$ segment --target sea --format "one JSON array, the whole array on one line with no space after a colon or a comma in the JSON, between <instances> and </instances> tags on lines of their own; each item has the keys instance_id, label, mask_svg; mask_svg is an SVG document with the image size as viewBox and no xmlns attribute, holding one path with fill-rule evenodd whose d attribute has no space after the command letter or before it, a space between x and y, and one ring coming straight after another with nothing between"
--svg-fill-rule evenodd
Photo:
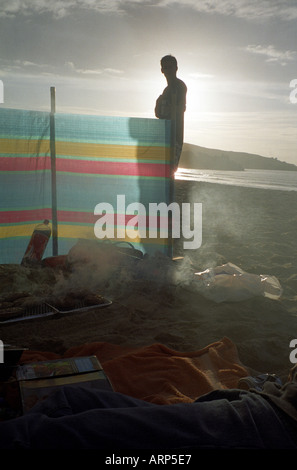
<instances>
[{"instance_id":1,"label":"sea","mask_svg":"<svg viewBox=\"0 0 297 470\"><path fill-rule=\"evenodd\" d=\"M237 186L263 189L289 191L297 191L297 171L262 170L258 170L250 169L242 171L227 171L195 169L187 169L179 168L175 175L175 179L187 181L212 183Z\"/></svg>"}]
</instances>

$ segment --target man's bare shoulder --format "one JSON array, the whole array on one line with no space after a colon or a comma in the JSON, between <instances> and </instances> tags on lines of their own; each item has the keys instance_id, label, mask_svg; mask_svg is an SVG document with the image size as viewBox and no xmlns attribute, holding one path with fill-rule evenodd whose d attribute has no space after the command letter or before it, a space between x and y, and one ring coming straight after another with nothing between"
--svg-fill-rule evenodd
<instances>
[{"instance_id":1,"label":"man's bare shoulder","mask_svg":"<svg viewBox=\"0 0 297 470\"><path fill-rule=\"evenodd\" d=\"M177 86L186 91L187 91L187 87L185 83L181 79L177 78L176 81Z\"/></svg>"}]
</instances>

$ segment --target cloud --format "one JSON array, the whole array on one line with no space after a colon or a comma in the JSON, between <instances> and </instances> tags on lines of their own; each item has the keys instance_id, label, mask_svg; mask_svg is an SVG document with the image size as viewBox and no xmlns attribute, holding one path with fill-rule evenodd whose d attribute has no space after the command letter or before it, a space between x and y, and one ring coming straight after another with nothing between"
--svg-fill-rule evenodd
<instances>
[{"instance_id":1,"label":"cloud","mask_svg":"<svg viewBox=\"0 0 297 470\"><path fill-rule=\"evenodd\" d=\"M53 68L50 64L38 63L27 60L23 60L17 59L13 60L0 58L0 72L4 75L11 73L17 73L30 74L34 73L43 74L48 74L53 72Z\"/></svg>"},{"instance_id":2,"label":"cloud","mask_svg":"<svg viewBox=\"0 0 297 470\"><path fill-rule=\"evenodd\" d=\"M121 0L50 0L1 0L0 11L0 18L7 18L16 16L18 14L22 14L28 16L36 14L50 13L56 18L62 18L72 13L76 9L86 9L95 10L101 12L111 12L115 11L118 12L122 11L121 4Z\"/></svg>"},{"instance_id":3,"label":"cloud","mask_svg":"<svg viewBox=\"0 0 297 470\"><path fill-rule=\"evenodd\" d=\"M279 64L283 66L287 65L287 63L292 61L296 59L297 52L288 50L284 51L278 50L272 45L265 46L259 45L249 45L244 49L248 52L253 54L260 55L266 57L266 62L274 62Z\"/></svg>"},{"instance_id":4,"label":"cloud","mask_svg":"<svg viewBox=\"0 0 297 470\"><path fill-rule=\"evenodd\" d=\"M85 78L97 78L101 76L105 78L110 78L114 77L122 79L125 73L123 70L111 68L104 68L100 69L94 68L80 68L75 65L74 62L70 61L65 62L64 68L43 63L39 63L26 60L21 60L17 59L13 60L9 60L0 58L0 72L2 75L15 74L20 74L34 76L34 75L43 76L53 75L57 76L62 75L70 75Z\"/></svg>"},{"instance_id":5,"label":"cloud","mask_svg":"<svg viewBox=\"0 0 297 470\"><path fill-rule=\"evenodd\" d=\"M195 72L189 74L190 78L197 79L197 80L202 79L209 79L214 78L214 75L210 74Z\"/></svg>"},{"instance_id":6,"label":"cloud","mask_svg":"<svg viewBox=\"0 0 297 470\"><path fill-rule=\"evenodd\" d=\"M122 14L134 8L147 6L152 8L165 7L173 7L190 8L201 13L216 14L227 16L232 16L252 20L259 20L277 18L288 21L297 19L297 5L293 5L291 0L197 0L132 0L29 0L1 0L0 11L0 17L13 17L19 14L27 15L50 13L56 18L61 18L68 15L77 10L90 10L102 13L118 13Z\"/></svg>"},{"instance_id":7,"label":"cloud","mask_svg":"<svg viewBox=\"0 0 297 470\"><path fill-rule=\"evenodd\" d=\"M0 7L0 17L4 18L8 18L16 16L18 14L28 15L46 13L44 12L49 12L53 13L57 17L65 15L67 9L72 6L74 2L71 0L68 1L66 0L46 2L46 0L2 0Z\"/></svg>"},{"instance_id":8,"label":"cloud","mask_svg":"<svg viewBox=\"0 0 297 470\"><path fill-rule=\"evenodd\" d=\"M211 1L207 0L184 0L179 2L174 0L162 0L158 2L159 6L179 5L183 7L190 7L201 13L218 14L226 16L232 16L252 20L259 20L275 18L280 18L283 20L293 20L297 18L297 5L292 5L291 0L215 0Z\"/></svg>"},{"instance_id":9,"label":"cloud","mask_svg":"<svg viewBox=\"0 0 297 470\"><path fill-rule=\"evenodd\" d=\"M103 71L102 69L87 69L77 68L74 64L73 62L69 61L65 63L66 69L67 69L78 74L89 75L100 75L104 72Z\"/></svg>"},{"instance_id":10,"label":"cloud","mask_svg":"<svg viewBox=\"0 0 297 470\"><path fill-rule=\"evenodd\" d=\"M76 67L74 63L70 61L69 61L65 63L66 70L67 69L79 75L83 75L96 76L100 75L117 76L117 77L124 74L124 71L122 70L111 68L96 69L92 69L80 68Z\"/></svg>"}]
</instances>

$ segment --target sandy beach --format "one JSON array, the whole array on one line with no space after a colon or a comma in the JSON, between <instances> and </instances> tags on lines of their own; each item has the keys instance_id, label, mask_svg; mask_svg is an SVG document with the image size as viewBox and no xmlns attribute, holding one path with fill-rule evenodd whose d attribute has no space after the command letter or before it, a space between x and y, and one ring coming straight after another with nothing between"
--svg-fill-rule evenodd
<instances>
[{"instance_id":1,"label":"sandy beach","mask_svg":"<svg viewBox=\"0 0 297 470\"><path fill-rule=\"evenodd\" d=\"M286 378L292 364L289 358L291 350L290 341L297 337L297 244L296 240L297 224L296 206L297 202L297 192L263 190L206 183L195 183L176 181L176 201L181 202L200 202L203 207L203 237L201 247L195 251L182 249L182 240L175 240L174 256L184 259L169 263L169 271L174 273L173 279L168 275L168 263L158 257L147 260L139 276L138 265L117 267L115 271L99 264L95 269L85 265L65 277L64 273L50 268L32 270L18 266L0 266L1 281L0 288L2 298L8 292L28 291L41 294L54 285L69 286L79 289L93 284L102 296L113 301L110 306L81 313L0 325L0 337L3 342L31 349L61 353L71 347L95 341L124 345L140 346L160 343L180 351L196 351L224 337L230 338L237 346L240 359L244 365L260 372L271 372ZM234 302L216 302L207 298L198 291L193 281L188 281L189 274L222 265L229 262L252 274L276 276L283 290L280 300L273 300L262 295L256 295L246 300Z\"/></svg>"}]
</instances>

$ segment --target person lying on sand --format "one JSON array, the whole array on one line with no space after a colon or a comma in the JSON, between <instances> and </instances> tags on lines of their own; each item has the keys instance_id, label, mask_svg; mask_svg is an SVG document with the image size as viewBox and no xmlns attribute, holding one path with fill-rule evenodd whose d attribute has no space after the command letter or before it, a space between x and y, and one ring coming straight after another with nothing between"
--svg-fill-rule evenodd
<instances>
[{"instance_id":1,"label":"person lying on sand","mask_svg":"<svg viewBox=\"0 0 297 470\"><path fill-rule=\"evenodd\" d=\"M297 449L297 368L294 367L285 386L269 381L265 382L261 391L255 389L245 390L238 389L216 390L200 397L194 403L167 405L156 405L115 392L101 391L79 387L64 387L35 406L23 416L0 423L0 449L159 449L283 449Z\"/></svg>"}]
</instances>

